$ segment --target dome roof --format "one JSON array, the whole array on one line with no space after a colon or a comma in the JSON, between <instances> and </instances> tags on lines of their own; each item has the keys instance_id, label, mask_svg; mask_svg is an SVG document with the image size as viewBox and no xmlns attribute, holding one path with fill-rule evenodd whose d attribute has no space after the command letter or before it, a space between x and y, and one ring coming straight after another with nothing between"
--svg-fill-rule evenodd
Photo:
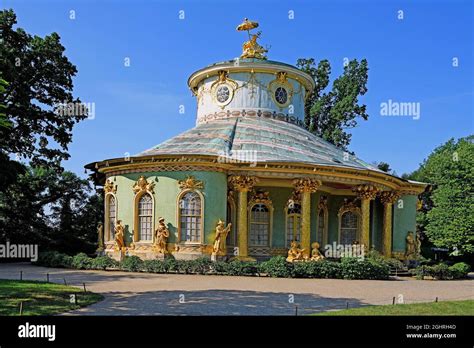
<instances>
[{"instance_id":1,"label":"dome roof","mask_svg":"<svg viewBox=\"0 0 474 348\"><path fill-rule=\"evenodd\" d=\"M346 167L365 170L381 171L379 169L353 156L296 125L283 121L271 118L259 117L243 117L239 116L216 120L199 125L152 148L136 155L138 156L173 155L207 155L222 156L243 150L256 155L255 161L259 163L292 162L329 166Z\"/></svg>"}]
</instances>

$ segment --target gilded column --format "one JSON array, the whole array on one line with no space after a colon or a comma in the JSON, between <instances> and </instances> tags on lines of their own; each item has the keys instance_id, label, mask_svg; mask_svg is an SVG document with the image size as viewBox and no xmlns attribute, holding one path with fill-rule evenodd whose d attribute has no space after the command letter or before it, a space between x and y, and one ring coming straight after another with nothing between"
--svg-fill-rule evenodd
<instances>
[{"instance_id":1,"label":"gilded column","mask_svg":"<svg viewBox=\"0 0 474 348\"><path fill-rule=\"evenodd\" d=\"M248 259L248 218L247 213L248 193L258 181L257 177L241 176L231 176L228 180L229 184L238 192L238 205L237 209L238 217L238 259Z\"/></svg>"},{"instance_id":2,"label":"gilded column","mask_svg":"<svg viewBox=\"0 0 474 348\"><path fill-rule=\"evenodd\" d=\"M296 192L301 194L301 206L302 210L301 227L301 248L304 249L303 253L305 257L309 257L311 249L310 233L311 209L311 193L316 192L321 185L321 181L309 178L304 178L302 179L295 179L293 182Z\"/></svg>"},{"instance_id":3,"label":"gilded column","mask_svg":"<svg viewBox=\"0 0 474 348\"><path fill-rule=\"evenodd\" d=\"M369 251L371 246L370 243L370 201L374 199L378 193L378 189L374 185L368 184L363 184L357 186L353 188L353 192L357 193L357 197L361 200L361 212L362 216L361 223L361 228L360 243L365 246L367 252Z\"/></svg>"},{"instance_id":4,"label":"gilded column","mask_svg":"<svg viewBox=\"0 0 474 348\"><path fill-rule=\"evenodd\" d=\"M380 193L380 199L384 206L383 219L383 254L388 257L391 257L392 253L392 219L393 205L399 197L401 195L395 191L384 191Z\"/></svg>"}]
</instances>

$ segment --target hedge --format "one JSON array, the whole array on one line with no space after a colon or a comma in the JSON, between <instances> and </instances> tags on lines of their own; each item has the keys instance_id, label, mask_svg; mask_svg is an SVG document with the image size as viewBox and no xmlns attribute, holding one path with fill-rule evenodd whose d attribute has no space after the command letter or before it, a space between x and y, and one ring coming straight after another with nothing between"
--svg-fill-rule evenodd
<instances>
[{"instance_id":1,"label":"hedge","mask_svg":"<svg viewBox=\"0 0 474 348\"><path fill-rule=\"evenodd\" d=\"M164 273L193 274L217 274L235 276L252 276L264 274L270 277L299 278L324 278L347 279L389 279L390 266L394 267L394 262L375 255L362 259L354 258L342 258L341 261L327 260L289 263L283 256L276 256L264 262L246 262L235 260L228 262L219 261L213 262L204 257L193 260L177 260L172 257L168 257L163 260L156 259L152 260L142 260L137 256L127 256L120 262L114 260L107 256L92 258L83 253L78 254L73 257L57 252L40 253L36 264L51 267L60 267L82 269L96 269L100 270L113 269L135 272ZM466 278L471 266L461 262L450 266L441 263L433 266L423 265L411 271L419 280L427 276L437 279L457 279Z\"/></svg>"},{"instance_id":2,"label":"hedge","mask_svg":"<svg viewBox=\"0 0 474 348\"><path fill-rule=\"evenodd\" d=\"M451 266L449 266L443 263L431 266L427 265L423 265L409 271L419 279L423 279L426 277L431 277L438 280L449 280L466 278L470 270L470 266L462 261Z\"/></svg>"}]
</instances>

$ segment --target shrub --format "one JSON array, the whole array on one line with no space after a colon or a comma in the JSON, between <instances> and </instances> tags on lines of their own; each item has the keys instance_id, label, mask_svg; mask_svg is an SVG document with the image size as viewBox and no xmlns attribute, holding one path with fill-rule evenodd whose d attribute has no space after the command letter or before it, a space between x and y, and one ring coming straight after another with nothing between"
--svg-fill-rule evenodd
<instances>
[{"instance_id":1,"label":"shrub","mask_svg":"<svg viewBox=\"0 0 474 348\"><path fill-rule=\"evenodd\" d=\"M266 273L271 277L286 277L286 278L294 276L294 267L293 263L290 263L286 261L285 257L281 256L276 256L264 262L259 265L259 270L264 273Z\"/></svg>"},{"instance_id":2,"label":"shrub","mask_svg":"<svg viewBox=\"0 0 474 348\"><path fill-rule=\"evenodd\" d=\"M387 263L373 259L344 258L341 260L342 272L342 277L345 279L389 279L389 267Z\"/></svg>"},{"instance_id":3,"label":"shrub","mask_svg":"<svg viewBox=\"0 0 474 348\"><path fill-rule=\"evenodd\" d=\"M72 261L71 265L73 268L80 269L91 269L92 267L92 261L93 259L88 256L84 253L80 253L72 257Z\"/></svg>"},{"instance_id":4,"label":"shrub","mask_svg":"<svg viewBox=\"0 0 474 348\"><path fill-rule=\"evenodd\" d=\"M387 264L389 267L397 269L403 269L405 268L403 262L397 259L393 258L388 258L384 260Z\"/></svg>"},{"instance_id":5,"label":"shrub","mask_svg":"<svg viewBox=\"0 0 474 348\"><path fill-rule=\"evenodd\" d=\"M449 267L450 272L452 273L452 277L455 279L459 279L466 278L471 268L469 265L463 262L459 262Z\"/></svg>"},{"instance_id":6,"label":"shrub","mask_svg":"<svg viewBox=\"0 0 474 348\"><path fill-rule=\"evenodd\" d=\"M108 268L114 268L118 267L119 263L115 260L111 258L108 256L99 256L93 259L92 258L91 267L92 269L105 270Z\"/></svg>"},{"instance_id":7,"label":"shrub","mask_svg":"<svg viewBox=\"0 0 474 348\"><path fill-rule=\"evenodd\" d=\"M339 279L343 278L342 269L342 263L327 260L317 261L319 269L318 267L318 269L320 273L320 277L322 278L326 278Z\"/></svg>"},{"instance_id":8,"label":"shrub","mask_svg":"<svg viewBox=\"0 0 474 348\"><path fill-rule=\"evenodd\" d=\"M54 251L46 251L48 252L43 252L38 255L38 260L37 258L36 264L48 267L64 267L66 268L71 267L72 262L72 258L71 256Z\"/></svg>"},{"instance_id":9,"label":"shrub","mask_svg":"<svg viewBox=\"0 0 474 348\"><path fill-rule=\"evenodd\" d=\"M186 271L189 273L205 274L209 272L213 263L209 258L205 257L200 257L200 258L193 260L188 261L187 264Z\"/></svg>"},{"instance_id":10,"label":"shrub","mask_svg":"<svg viewBox=\"0 0 474 348\"><path fill-rule=\"evenodd\" d=\"M143 263L143 268L145 272L154 273L166 273L167 269L165 261L164 261L157 259L153 259L151 260L144 260Z\"/></svg>"},{"instance_id":11,"label":"shrub","mask_svg":"<svg viewBox=\"0 0 474 348\"><path fill-rule=\"evenodd\" d=\"M254 275L258 273L257 264L254 262L246 262L238 260L234 260L227 263L225 263L224 272L228 275L235 276L239 276Z\"/></svg>"},{"instance_id":12,"label":"shrub","mask_svg":"<svg viewBox=\"0 0 474 348\"><path fill-rule=\"evenodd\" d=\"M133 272L138 272L142 270L143 270L143 261L137 256L127 256L121 261L120 266L122 270Z\"/></svg>"}]
</instances>

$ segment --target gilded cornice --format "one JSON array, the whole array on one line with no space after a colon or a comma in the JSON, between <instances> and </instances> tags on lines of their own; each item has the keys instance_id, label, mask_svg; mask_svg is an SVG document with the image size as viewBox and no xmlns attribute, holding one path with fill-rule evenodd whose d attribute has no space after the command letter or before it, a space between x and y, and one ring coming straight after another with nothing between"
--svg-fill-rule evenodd
<instances>
[{"instance_id":1,"label":"gilded cornice","mask_svg":"<svg viewBox=\"0 0 474 348\"><path fill-rule=\"evenodd\" d=\"M377 194L378 194L379 190L375 185L369 184L365 184L357 185L357 186L353 188L353 192L356 194L359 199L366 199L371 200L375 199Z\"/></svg>"},{"instance_id":2,"label":"gilded cornice","mask_svg":"<svg viewBox=\"0 0 474 348\"><path fill-rule=\"evenodd\" d=\"M312 193L317 191L317 190L322 184L320 180L318 180L310 178L301 178L293 180L293 184L297 192L308 192Z\"/></svg>"}]
</instances>

